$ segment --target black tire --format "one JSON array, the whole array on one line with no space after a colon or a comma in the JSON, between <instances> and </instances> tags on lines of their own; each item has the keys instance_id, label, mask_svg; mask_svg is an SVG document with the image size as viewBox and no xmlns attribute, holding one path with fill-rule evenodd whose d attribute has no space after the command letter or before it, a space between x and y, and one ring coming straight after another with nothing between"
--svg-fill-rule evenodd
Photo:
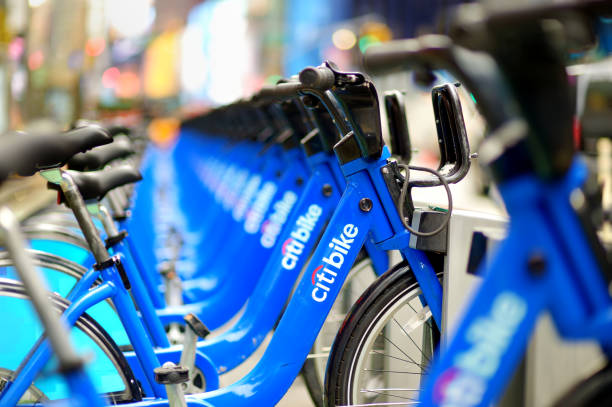
<instances>
[{"instance_id":1,"label":"black tire","mask_svg":"<svg viewBox=\"0 0 612 407\"><path fill-rule=\"evenodd\" d=\"M555 403L553 407L589 407L612 406L612 365L608 365L596 373L578 383Z\"/></svg>"},{"instance_id":2,"label":"black tire","mask_svg":"<svg viewBox=\"0 0 612 407\"><path fill-rule=\"evenodd\" d=\"M420 388L420 378L425 372L431 356L439 341L439 332L427 307L418 308L414 301L420 304L420 289L409 266L403 261L388 271L366 290L347 315L332 347L325 377L325 400L327 406L332 406L373 403L411 401L417 398L406 389L398 389L375 386L374 388L364 387L359 388L358 382L369 374L373 375L373 380L368 381L368 385L382 379L386 384L389 380L389 374L410 373L411 380L417 380ZM415 329L422 329L416 342L397 319L413 312L416 319ZM400 348L386 336L388 329L396 326L390 321L395 321L400 330L402 344L407 343L406 347L413 347L407 341L403 341L405 335L414 345L414 349L410 350ZM376 369L381 363L412 364L409 370L388 371L384 368ZM376 367L371 369L360 369L367 357L372 359L366 365ZM388 355L385 347L388 341L398 350L391 348ZM421 359L421 363L417 363L415 358L405 352L410 352ZM383 353L373 347L377 340L377 347L383 345ZM399 357L390 353L402 351ZM418 366L418 372L410 372ZM421 340L421 348L416 344ZM407 376L403 375L401 380Z\"/></svg>"}]
</instances>

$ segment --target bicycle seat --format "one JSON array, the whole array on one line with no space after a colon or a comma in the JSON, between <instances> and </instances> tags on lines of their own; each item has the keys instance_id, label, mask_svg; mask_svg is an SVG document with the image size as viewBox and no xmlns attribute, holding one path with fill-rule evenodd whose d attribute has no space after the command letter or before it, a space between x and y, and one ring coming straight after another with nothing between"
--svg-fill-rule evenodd
<instances>
[{"instance_id":1,"label":"bicycle seat","mask_svg":"<svg viewBox=\"0 0 612 407\"><path fill-rule=\"evenodd\" d=\"M2 173L8 174L14 172L24 176L31 176L39 170L62 166L69 159L77 153L86 151L97 146L109 143L113 140L105 130L99 126L88 126L67 131L59 134L55 133L28 133L16 132L4 138L2 153Z\"/></svg>"},{"instance_id":2,"label":"bicycle seat","mask_svg":"<svg viewBox=\"0 0 612 407\"><path fill-rule=\"evenodd\" d=\"M122 125L111 125L113 124L105 125L100 125L99 123L85 119L79 119L72 123L72 128L78 128L86 126L95 125L99 125L106 129L111 136L114 137L118 135L124 135L128 136L131 134L131 130L127 127Z\"/></svg>"},{"instance_id":3,"label":"bicycle seat","mask_svg":"<svg viewBox=\"0 0 612 407\"><path fill-rule=\"evenodd\" d=\"M109 133L114 137L118 135L124 135L129 136L131 135L131 131L128 127L120 125L111 125L106 127Z\"/></svg>"},{"instance_id":4,"label":"bicycle seat","mask_svg":"<svg viewBox=\"0 0 612 407\"><path fill-rule=\"evenodd\" d=\"M143 178L138 170L129 165L122 165L103 171L82 172L67 170L64 172L68 173L77 186L82 196L85 201L100 200L110 191L115 188L139 181ZM56 184L48 183L48 188L59 191L60 193L59 201L64 203L64 198L60 186Z\"/></svg>"},{"instance_id":5,"label":"bicycle seat","mask_svg":"<svg viewBox=\"0 0 612 407\"><path fill-rule=\"evenodd\" d=\"M79 152L84 152L98 146L112 142L112 138L108 132L103 128L97 125L89 125L89 126L73 129L65 132L58 137L55 133L36 137L40 137L39 143L36 144L39 159L36 164L37 170L64 165L72 156Z\"/></svg>"},{"instance_id":6,"label":"bicycle seat","mask_svg":"<svg viewBox=\"0 0 612 407\"><path fill-rule=\"evenodd\" d=\"M68 161L68 167L70 170L81 171L93 171L101 169L108 163L116 159L126 157L134 153L134 150L129 140L124 136L119 136L112 143L98 147L89 152L77 154Z\"/></svg>"},{"instance_id":7,"label":"bicycle seat","mask_svg":"<svg viewBox=\"0 0 612 407\"><path fill-rule=\"evenodd\" d=\"M24 144L18 135L10 135L3 137L1 150L0 148L0 183L4 181L11 173L17 171L21 154L22 146Z\"/></svg>"}]
</instances>

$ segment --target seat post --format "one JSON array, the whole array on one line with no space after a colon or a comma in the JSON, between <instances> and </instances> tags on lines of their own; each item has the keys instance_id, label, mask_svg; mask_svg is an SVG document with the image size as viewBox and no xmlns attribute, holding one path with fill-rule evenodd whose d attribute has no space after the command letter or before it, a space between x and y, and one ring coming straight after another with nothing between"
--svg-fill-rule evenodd
<instances>
[{"instance_id":1,"label":"seat post","mask_svg":"<svg viewBox=\"0 0 612 407\"><path fill-rule=\"evenodd\" d=\"M112 216L116 219L126 217L127 213L120 201L121 201L120 197L117 194L117 190L112 190L107 193L106 200L108 203L112 213Z\"/></svg>"},{"instance_id":2,"label":"seat post","mask_svg":"<svg viewBox=\"0 0 612 407\"><path fill-rule=\"evenodd\" d=\"M117 236L119 233L119 231L115 224L109 211L107 207L101 203L98 203L98 215L97 213L98 218L102 223L108 237Z\"/></svg>"},{"instance_id":3,"label":"seat post","mask_svg":"<svg viewBox=\"0 0 612 407\"><path fill-rule=\"evenodd\" d=\"M66 201L73 212L88 244L98 264L102 264L108 260L110 256L92 220L85 203L75 183L68 173L62 171L60 185Z\"/></svg>"}]
</instances>

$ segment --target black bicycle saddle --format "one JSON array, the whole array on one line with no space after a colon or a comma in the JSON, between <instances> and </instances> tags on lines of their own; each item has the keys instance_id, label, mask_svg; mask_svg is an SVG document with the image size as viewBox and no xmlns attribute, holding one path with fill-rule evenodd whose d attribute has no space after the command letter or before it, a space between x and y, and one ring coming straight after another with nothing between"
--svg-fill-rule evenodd
<instances>
[{"instance_id":1,"label":"black bicycle saddle","mask_svg":"<svg viewBox=\"0 0 612 407\"><path fill-rule=\"evenodd\" d=\"M99 126L87 126L60 133L53 132L45 133L33 133L15 132L6 136L3 140L2 157L2 172L7 174L14 173L24 176L32 175L40 170L62 166L73 156L80 152L84 152L97 146L110 143L112 139L109 133Z\"/></svg>"},{"instance_id":2,"label":"black bicycle saddle","mask_svg":"<svg viewBox=\"0 0 612 407\"><path fill-rule=\"evenodd\" d=\"M99 125L105 128L112 137L119 135L123 135L130 136L131 132L130 128L122 125L116 124L101 124L97 122L85 119L79 119L72 123L71 129L87 126L94 125Z\"/></svg>"},{"instance_id":3,"label":"black bicycle saddle","mask_svg":"<svg viewBox=\"0 0 612 407\"><path fill-rule=\"evenodd\" d=\"M32 158L27 157L21 158L23 146L23 142L18 135L13 134L3 137L2 143L2 147L0 150L0 183L4 181L11 173L16 172L19 168L20 160L31 161Z\"/></svg>"},{"instance_id":4,"label":"black bicycle saddle","mask_svg":"<svg viewBox=\"0 0 612 407\"><path fill-rule=\"evenodd\" d=\"M69 170L64 171L70 176L77 186L82 196L85 201L100 200L110 191L115 188L139 181L143 178L138 170L129 165L122 165L102 171L81 172ZM48 188L55 190L60 191L60 203L65 201L59 185L48 182Z\"/></svg>"},{"instance_id":5,"label":"black bicycle saddle","mask_svg":"<svg viewBox=\"0 0 612 407\"><path fill-rule=\"evenodd\" d=\"M125 137L117 137L112 143L98 147L88 152L77 154L68 161L67 165L70 170L81 171L93 171L101 169L110 162L116 159L126 157L134 153L134 150L129 140Z\"/></svg>"}]
</instances>

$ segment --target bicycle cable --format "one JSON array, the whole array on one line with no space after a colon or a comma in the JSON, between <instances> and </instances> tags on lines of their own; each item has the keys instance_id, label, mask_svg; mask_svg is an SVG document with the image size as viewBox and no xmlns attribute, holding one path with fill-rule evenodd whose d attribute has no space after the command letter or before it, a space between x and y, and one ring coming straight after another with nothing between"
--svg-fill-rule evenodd
<instances>
[{"instance_id":1,"label":"bicycle cable","mask_svg":"<svg viewBox=\"0 0 612 407\"><path fill-rule=\"evenodd\" d=\"M422 237L428 237L433 236L439 233L448 225L453 207L452 196L448 183L444 177L437 171L429 168L416 166L410 166L405 164L397 163L398 167L403 168L406 173L404 182L400 194L398 211L403 225L411 234ZM411 169L417 171L429 172L439 178L447 193L448 206L448 210L443 222L438 228L430 232L421 232L414 229L408 224L404 215L404 203L408 189L409 183L409 174Z\"/></svg>"}]
</instances>

